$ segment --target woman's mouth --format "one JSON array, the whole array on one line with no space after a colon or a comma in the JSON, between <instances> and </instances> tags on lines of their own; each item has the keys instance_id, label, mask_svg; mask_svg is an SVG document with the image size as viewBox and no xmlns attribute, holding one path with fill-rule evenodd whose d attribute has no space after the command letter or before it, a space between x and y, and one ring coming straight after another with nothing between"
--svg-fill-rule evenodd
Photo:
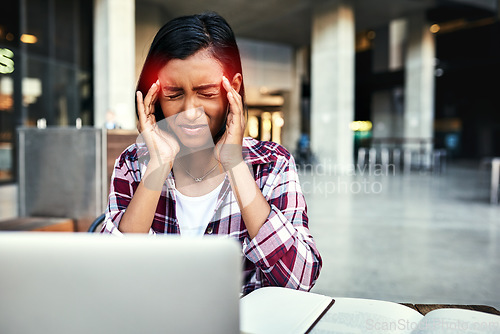
<instances>
[{"instance_id":1,"label":"woman's mouth","mask_svg":"<svg viewBox=\"0 0 500 334\"><path fill-rule=\"evenodd\" d=\"M200 135L205 132L208 126L205 124L189 125L191 124L182 124L180 125L179 126L180 130L187 135L192 136Z\"/></svg>"}]
</instances>

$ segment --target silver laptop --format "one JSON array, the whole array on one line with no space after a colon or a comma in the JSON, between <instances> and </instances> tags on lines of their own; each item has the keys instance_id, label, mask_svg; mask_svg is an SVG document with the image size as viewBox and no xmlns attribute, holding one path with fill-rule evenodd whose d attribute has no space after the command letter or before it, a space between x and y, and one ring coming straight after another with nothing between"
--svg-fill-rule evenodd
<instances>
[{"instance_id":1,"label":"silver laptop","mask_svg":"<svg viewBox=\"0 0 500 334\"><path fill-rule=\"evenodd\" d=\"M173 236L158 237L131 235L122 238L97 234L75 233L0 232L0 333L49 333L53 334L84 333L88 334L105 333L239 333L239 296L241 288L241 250L239 244L233 240L216 238L186 239Z\"/></svg>"}]
</instances>

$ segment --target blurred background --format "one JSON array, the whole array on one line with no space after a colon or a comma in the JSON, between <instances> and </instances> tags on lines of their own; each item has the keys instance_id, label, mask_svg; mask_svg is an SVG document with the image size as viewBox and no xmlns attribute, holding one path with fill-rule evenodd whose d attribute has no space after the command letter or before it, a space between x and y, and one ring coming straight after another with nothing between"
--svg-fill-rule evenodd
<instances>
[{"instance_id":1,"label":"blurred background","mask_svg":"<svg viewBox=\"0 0 500 334\"><path fill-rule=\"evenodd\" d=\"M0 12L0 229L86 231L92 220L104 211L113 161L137 136L134 103L135 83L155 33L167 20L178 16L212 10L224 16L235 31L241 52L248 107L247 136L280 143L295 155L309 209L310 227L325 261L323 271L314 291L335 296L363 297L415 303L423 302L500 305L500 212L498 201L500 159L500 108L498 79L500 75L500 0L301 0L248 1L193 0L12 0L3 2Z\"/></svg>"}]
</instances>

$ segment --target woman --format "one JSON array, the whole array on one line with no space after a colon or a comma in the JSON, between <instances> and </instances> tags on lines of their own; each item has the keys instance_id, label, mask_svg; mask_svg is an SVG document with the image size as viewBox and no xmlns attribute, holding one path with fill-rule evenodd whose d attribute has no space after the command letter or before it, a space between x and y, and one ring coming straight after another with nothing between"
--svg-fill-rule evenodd
<instances>
[{"instance_id":1,"label":"woman","mask_svg":"<svg viewBox=\"0 0 500 334\"><path fill-rule=\"evenodd\" d=\"M314 241L309 232L305 201L301 191L295 164L290 154L279 144L244 138L245 120L244 88L240 56L233 32L225 20L214 12L174 19L161 28L153 40L138 83L136 101L140 128L144 143L134 144L127 148L116 161L111 186L103 233L119 234L131 232L156 234L165 233L187 235L225 235L240 240L244 256L244 285L241 291L246 294L259 287L271 285L310 290L318 277L322 262Z\"/></svg>"}]
</instances>

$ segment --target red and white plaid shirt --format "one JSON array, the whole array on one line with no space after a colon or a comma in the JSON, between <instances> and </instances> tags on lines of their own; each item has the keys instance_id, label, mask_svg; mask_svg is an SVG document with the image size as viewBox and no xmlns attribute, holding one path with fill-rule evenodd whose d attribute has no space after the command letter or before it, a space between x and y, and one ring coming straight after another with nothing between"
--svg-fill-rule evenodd
<instances>
[{"instance_id":1,"label":"red and white plaid shirt","mask_svg":"<svg viewBox=\"0 0 500 334\"><path fill-rule=\"evenodd\" d=\"M250 240L235 197L227 177L218 196L215 212L206 229L205 234L226 235L241 242L244 256L242 293L246 294L260 287L272 285L308 291L312 288L320 273L322 261L314 240L309 231L306 203L301 189L294 159L286 149L273 142L258 141L251 138L243 138L243 153L246 164L252 167L255 180L271 208L271 212L255 237ZM134 143L126 149L116 161L112 178L105 222L101 233L121 234L117 227L140 182L144 165L140 157L143 149ZM176 216L175 180L171 172L163 188L149 234L179 234L180 231Z\"/></svg>"}]
</instances>

